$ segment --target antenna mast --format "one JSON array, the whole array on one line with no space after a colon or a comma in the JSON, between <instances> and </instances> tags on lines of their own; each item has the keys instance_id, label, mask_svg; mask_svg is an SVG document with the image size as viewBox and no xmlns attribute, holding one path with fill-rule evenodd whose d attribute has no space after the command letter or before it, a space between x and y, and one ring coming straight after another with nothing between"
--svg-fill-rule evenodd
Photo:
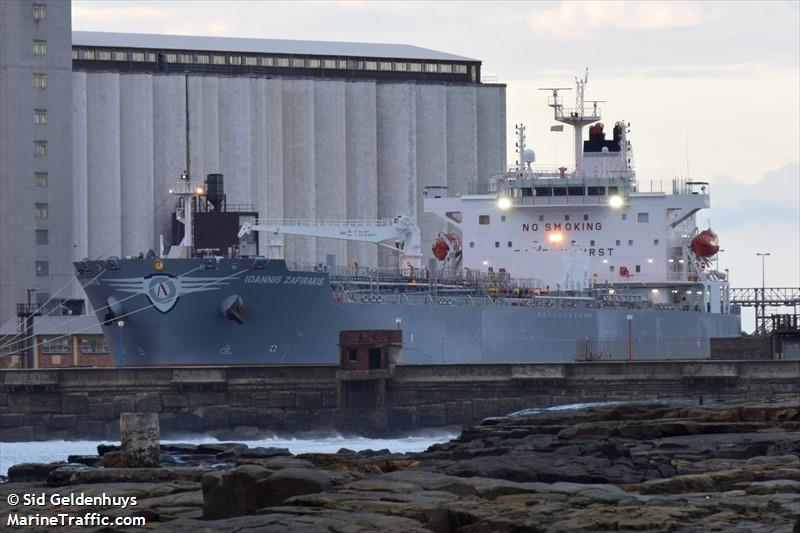
<instances>
[{"instance_id":1,"label":"antenna mast","mask_svg":"<svg viewBox=\"0 0 800 533\"><path fill-rule=\"evenodd\" d=\"M575 108L564 110L561 98L557 91L571 90L563 87L553 88L540 88L539 90L552 91L552 95L549 99L548 105L554 109L554 120L567 124L574 128L574 148L576 176L582 168L583 134L583 127L589 124L600 120L600 110L597 104L602 101L590 101L593 105L591 111L586 111L584 96L586 86L588 82L588 67L582 80L576 77L576 101Z\"/></svg>"}]
</instances>

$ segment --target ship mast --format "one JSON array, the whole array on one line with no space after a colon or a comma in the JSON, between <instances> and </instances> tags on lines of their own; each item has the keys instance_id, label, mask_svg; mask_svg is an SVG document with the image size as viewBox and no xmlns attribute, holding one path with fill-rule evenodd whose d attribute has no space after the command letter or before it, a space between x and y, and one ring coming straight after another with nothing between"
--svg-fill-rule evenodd
<instances>
[{"instance_id":1,"label":"ship mast","mask_svg":"<svg viewBox=\"0 0 800 533\"><path fill-rule=\"evenodd\" d=\"M547 104L554 109L554 120L567 124L574 128L574 149L576 174L578 174L582 167L583 135L583 127L587 125L600 120L600 112L597 105L600 101L592 101L592 107L591 112L585 108L584 94L588 79L588 67L582 80L576 77L576 99L574 108L565 110L562 103L562 99L558 92L571 89L562 87L540 88L539 90L553 91Z\"/></svg>"}]
</instances>

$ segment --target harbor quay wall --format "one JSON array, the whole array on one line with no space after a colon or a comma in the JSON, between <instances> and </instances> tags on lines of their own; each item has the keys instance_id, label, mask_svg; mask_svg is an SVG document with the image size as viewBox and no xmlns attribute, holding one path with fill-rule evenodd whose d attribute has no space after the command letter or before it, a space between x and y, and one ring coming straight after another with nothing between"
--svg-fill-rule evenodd
<instances>
[{"instance_id":1,"label":"harbor quay wall","mask_svg":"<svg viewBox=\"0 0 800 533\"><path fill-rule=\"evenodd\" d=\"M733 361L602 362L557 364L407 365L381 370L347 371L334 366L308 366L108 368L75 368L0 371L0 442L63 439L118 439L121 412L158 412L163 436L175 438L206 433L222 439L245 439L276 432L336 431L373 436L399 434L426 428L473 423L487 417L504 415L522 409L585 402L672 399L695 401L750 399L764 400L800 396L800 361Z\"/></svg>"}]
</instances>

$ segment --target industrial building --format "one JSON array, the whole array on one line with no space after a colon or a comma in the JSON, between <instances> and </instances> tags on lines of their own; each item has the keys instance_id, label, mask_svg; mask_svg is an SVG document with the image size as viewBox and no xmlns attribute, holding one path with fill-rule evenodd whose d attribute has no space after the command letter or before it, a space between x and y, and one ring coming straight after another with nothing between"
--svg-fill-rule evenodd
<instances>
[{"instance_id":1,"label":"industrial building","mask_svg":"<svg viewBox=\"0 0 800 533\"><path fill-rule=\"evenodd\" d=\"M26 289L38 288L37 303L49 300L75 311L72 300L84 297L76 282L61 290L72 276L71 261L89 257L135 255L156 247L161 235L169 242L174 201L167 191L185 170L199 184L208 173L223 173L228 205L247 206L267 219L375 219L407 214L417 217L426 253L442 224L421 213L423 186L446 185L452 193L463 193L505 168L505 85L481 83L481 61L408 45L79 32L71 30L69 2L26 0L0 3L0 321L16 320L15 305L26 300ZM291 262L375 265L392 260L368 244L287 236L284 254Z\"/></svg>"}]
</instances>

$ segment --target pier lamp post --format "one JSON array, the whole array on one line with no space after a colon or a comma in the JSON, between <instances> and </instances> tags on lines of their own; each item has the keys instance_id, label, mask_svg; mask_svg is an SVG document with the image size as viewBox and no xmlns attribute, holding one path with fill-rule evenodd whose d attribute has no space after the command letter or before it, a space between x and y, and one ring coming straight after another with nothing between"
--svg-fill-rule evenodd
<instances>
[{"instance_id":1,"label":"pier lamp post","mask_svg":"<svg viewBox=\"0 0 800 533\"><path fill-rule=\"evenodd\" d=\"M632 362L632 326L633 314L627 314L626 319L627 319L628 329L627 352L627 358L628 362Z\"/></svg>"},{"instance_id":2,"label":"pier lamp post","mask_svg":"<svg viewBox=\"0 0 800 533\"><path fill-rule=\"evenodd\" d=\"M761 321L760 328L762 336L766 336L766 304L765 281L765 258L771 254L768 252L763 253L761 252L757 252L756 255L761 257L762 267L762 282L761 305ZM756 318L758 319L758 315Z\"/></svg>"}]
</instances>

